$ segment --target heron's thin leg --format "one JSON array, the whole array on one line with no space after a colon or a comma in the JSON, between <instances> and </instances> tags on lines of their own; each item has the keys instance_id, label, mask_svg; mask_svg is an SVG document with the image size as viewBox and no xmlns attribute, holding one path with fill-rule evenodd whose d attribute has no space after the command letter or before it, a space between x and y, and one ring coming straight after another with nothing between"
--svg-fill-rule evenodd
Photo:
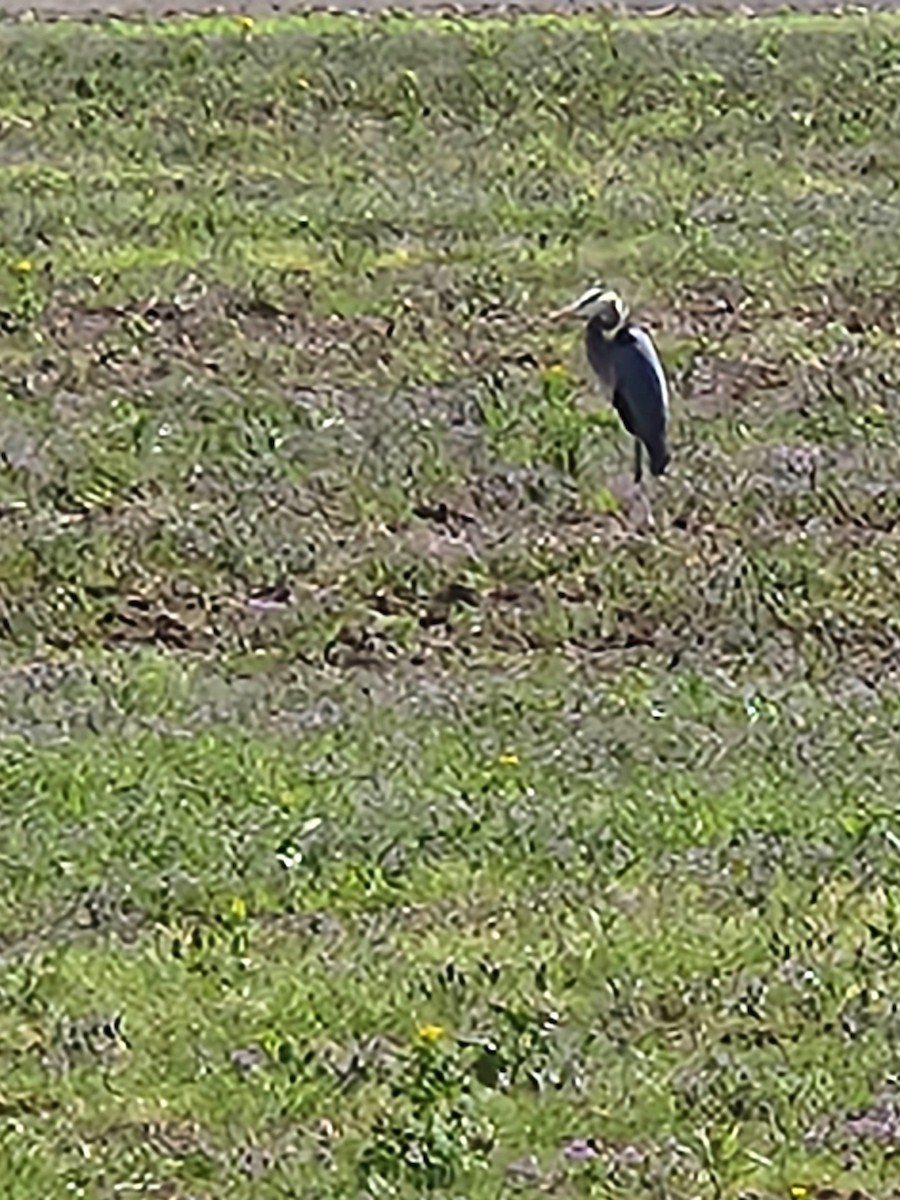
<instances>
[{"instance_id":1,"label":"heron's thin leg","mask_svg":"<svg viewBox=\"0 0 900 1200\"><path fill-rule=\"evenodd\" d=\"M642 447L640 441L635 438L634 441L634 482L640 485L642 478Z\"/></svg>"}]
</instances>

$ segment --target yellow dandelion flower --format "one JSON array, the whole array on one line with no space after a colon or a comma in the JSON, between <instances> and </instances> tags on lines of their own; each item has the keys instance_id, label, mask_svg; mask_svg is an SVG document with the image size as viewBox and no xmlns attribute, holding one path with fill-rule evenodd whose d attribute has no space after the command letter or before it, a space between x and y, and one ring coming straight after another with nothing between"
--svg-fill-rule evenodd
<instances>
[{"instance_id":1,"label":"yellow dandelion flower","mask_svg":"<svg viewBox=\"0 0 900 1200\"><path fill-rule=\"evenodd\" d=\"M807 1187L800 1185L795 1185L790 1188L790 1194L793 1200L804 1200L810 1194Z\"/></svg>"},{"instance_id":2,"label":"yellow dandelion flower","mask_svg":"<svg viewBox=\"0 0 900 1200\"><path fill-rule=\"evenodd\" d=\"M23 274L31 272L33 269L33 263L28 258L24 258L17 261L14 266L14 270L19 273Z\"/></svg>"},{"instance_id":3,"label":"yellow dandelion flower","mask_svg":"<svg viewBox=\"0 0 900 1200\"><path fill-rule=\"evenodd\" d=\"M425 1024L418 1029L418 1035L419 1039L426 1042L433 1043L441 1039L445 1032L444 1027L433 1024Z\"/></svg>"},{"instance_id":4,"label":"yellow dandelion flower","mask_svg":"<svg viewBox=\"0 0 900 1200\"><path fill-rule=\"evenodd\" d=\"M243 32L248 33L254 28L254 18L248 15L242 15L237 18L237 24Z\"/></svg>"},{"instance_id":5,"label":"yellow dandelion flower","mask_svg":"<svg viewBox=\"0 0 900 1200\"><path fill-rule=\"evenodd\" d=\"M500 765L507 766L515 766L519 765L520 760L518 755L515 753L504 753L499 756L498 761Z\"/></svg>"}]
</instances>

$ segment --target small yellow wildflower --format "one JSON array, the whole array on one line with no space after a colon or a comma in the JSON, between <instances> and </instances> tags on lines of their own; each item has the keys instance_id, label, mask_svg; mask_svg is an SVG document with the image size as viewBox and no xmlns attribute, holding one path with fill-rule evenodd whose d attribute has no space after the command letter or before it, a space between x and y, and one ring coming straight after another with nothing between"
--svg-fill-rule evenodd
<instances>
[{"instance_id":1,"label":"small yellow wildflower","mask_svg":"<svg viewBox=\"0 0 900 1200\"><path fill-rule=\"evenodd\" d=\"M790 1188L790 1194L793 1200L802 1200L809 1195L807 1187L800 1185L795 1185Z\"/></svg>"},{"instance_id":2,"label":"small yellow wildflower","mask_svg":"<svg viewBox=\"0 0 900 1200\"><path fill-rule=\"evenodd\" d=\"M433 1043L441 1039L445 1032L444 1027L433 1024L425 1024L418 1029L418 1035L419 1039L426 1042Z\"/></svg>"},{"instance_id":3,"label":"small yellow wildflower","mask_svg":"<svg viewBox=\"0 0 900 1200\"><path fill-rule=\"evenodd\" d=\"M14 270L19 273L23 274L31 272L33 269L33 265L30 259L24 258L17 261L14 266Z\"/></svg>"},{"instance_id":4,"label":"small yellow wildflower","mask_svg":"<svg viewBox=\"0 0 900 1200\"><path fill-rule=\"evenodd\" d=\"M239 897L235 897L231 903L231 913L234 918L239 921L246 921L247 913L247 909L245 901Z\"/></svg>"},{"instance_id":5,"label":"small yellow wildflower","mask_svg":"<svg viewBox=\"0 0 900 1200\"><path fill-rule=\"evenodd\" d=\"M237 17L237 24L244 33L249 34L252 30L254 26L254 20L251 16L245 15Z\"/></svg>"},{"instance_id":6,"label":"small yellow wildflower","mask_svg":"<svg viewBox=\"0 0 900 1200\"><path fill-rule=\"evenodd\" d=\"M568 371L564 364L557 363L548 366L544 369L543 374L544 378L549 381L568 379Z\"/></svg>"},{"instance_id":7,"label":"small yellow wildflower","mask_svg":"<svg viewBox=\"0 0 900 1200\"><path fill-rule=\"evenodd\" d=\"M499 756L498 761L500 765L507 766L515 766L519 765L520 760L518 755L515 753L504 753Z\"/></svg>"}]
</instances>

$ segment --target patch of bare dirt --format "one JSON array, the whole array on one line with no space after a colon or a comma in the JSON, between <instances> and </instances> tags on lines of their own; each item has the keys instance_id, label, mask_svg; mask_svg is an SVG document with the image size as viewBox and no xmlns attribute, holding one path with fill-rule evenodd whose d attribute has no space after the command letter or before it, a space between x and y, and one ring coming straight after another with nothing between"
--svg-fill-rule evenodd
<instances>
[{"instance_id":1,"label":"patch of bare dirt","mask_svg":"<svg viewBox=\"0 0 900 1200\"><path fill-rule=\"evenodd\" d=\"M804 293L788 316L811 330L819 330L831 325L841 325L851 334L860 334L874 327L889 335L896 335L900 329L900 297L894 288L869 288L851 280L845 283L838 282Z\"/></svg>"},{"instance_id":2,"label":"patch of bare dirt","mask_svg":"<svg viewBox=\"0 0 900 1200\"><path fill-rule=\"evenodd\" d=\"M750 309L752 297L742 282L734 278L712 278L687 289L673 308L660 311L654 315L654 324L672 335L705 343L724 339L738 333L750 333L753 327L753 319Z\"/></svg>"},{"instance_id":3,"label":"patch of bare dirt","mask_svg":"<svg viewBox=\"0 0 900 1200\"><path fill-rule=\"evenodd\" d=\"M776 392L789 384L790 377L787 371L777 364L745 359L734 359L713 355L696 357L688 371L682 374L679 389L685 403L689 405L692 415L711 417L730 414L746 403L752 397L765 392Z\"/></svg>"}]
</instances>

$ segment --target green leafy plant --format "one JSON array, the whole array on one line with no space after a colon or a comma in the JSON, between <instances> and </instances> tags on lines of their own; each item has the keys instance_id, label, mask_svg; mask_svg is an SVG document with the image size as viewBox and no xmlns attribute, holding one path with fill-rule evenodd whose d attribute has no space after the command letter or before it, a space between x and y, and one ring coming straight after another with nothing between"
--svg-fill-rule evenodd
<instances>
[{"instance_id":1,"label":"green leafy plant","mask_svg":"<svg viewBox=\"0 0 900 1200\"><path fill-rule=\"evenodd\" d=\"M359 1180L374 1194L392 1194L398 1183L410 1184L420 1195L455 1187L466 1172L485 1163L495 1135L491 1123L478 1114L472 1090L472 1076L440 1026L422 1026L415 1041L399 1064L397 1077L391 1085L391 1107L376 1117L358 1161Z\"/></svg>"}]
</instances>

